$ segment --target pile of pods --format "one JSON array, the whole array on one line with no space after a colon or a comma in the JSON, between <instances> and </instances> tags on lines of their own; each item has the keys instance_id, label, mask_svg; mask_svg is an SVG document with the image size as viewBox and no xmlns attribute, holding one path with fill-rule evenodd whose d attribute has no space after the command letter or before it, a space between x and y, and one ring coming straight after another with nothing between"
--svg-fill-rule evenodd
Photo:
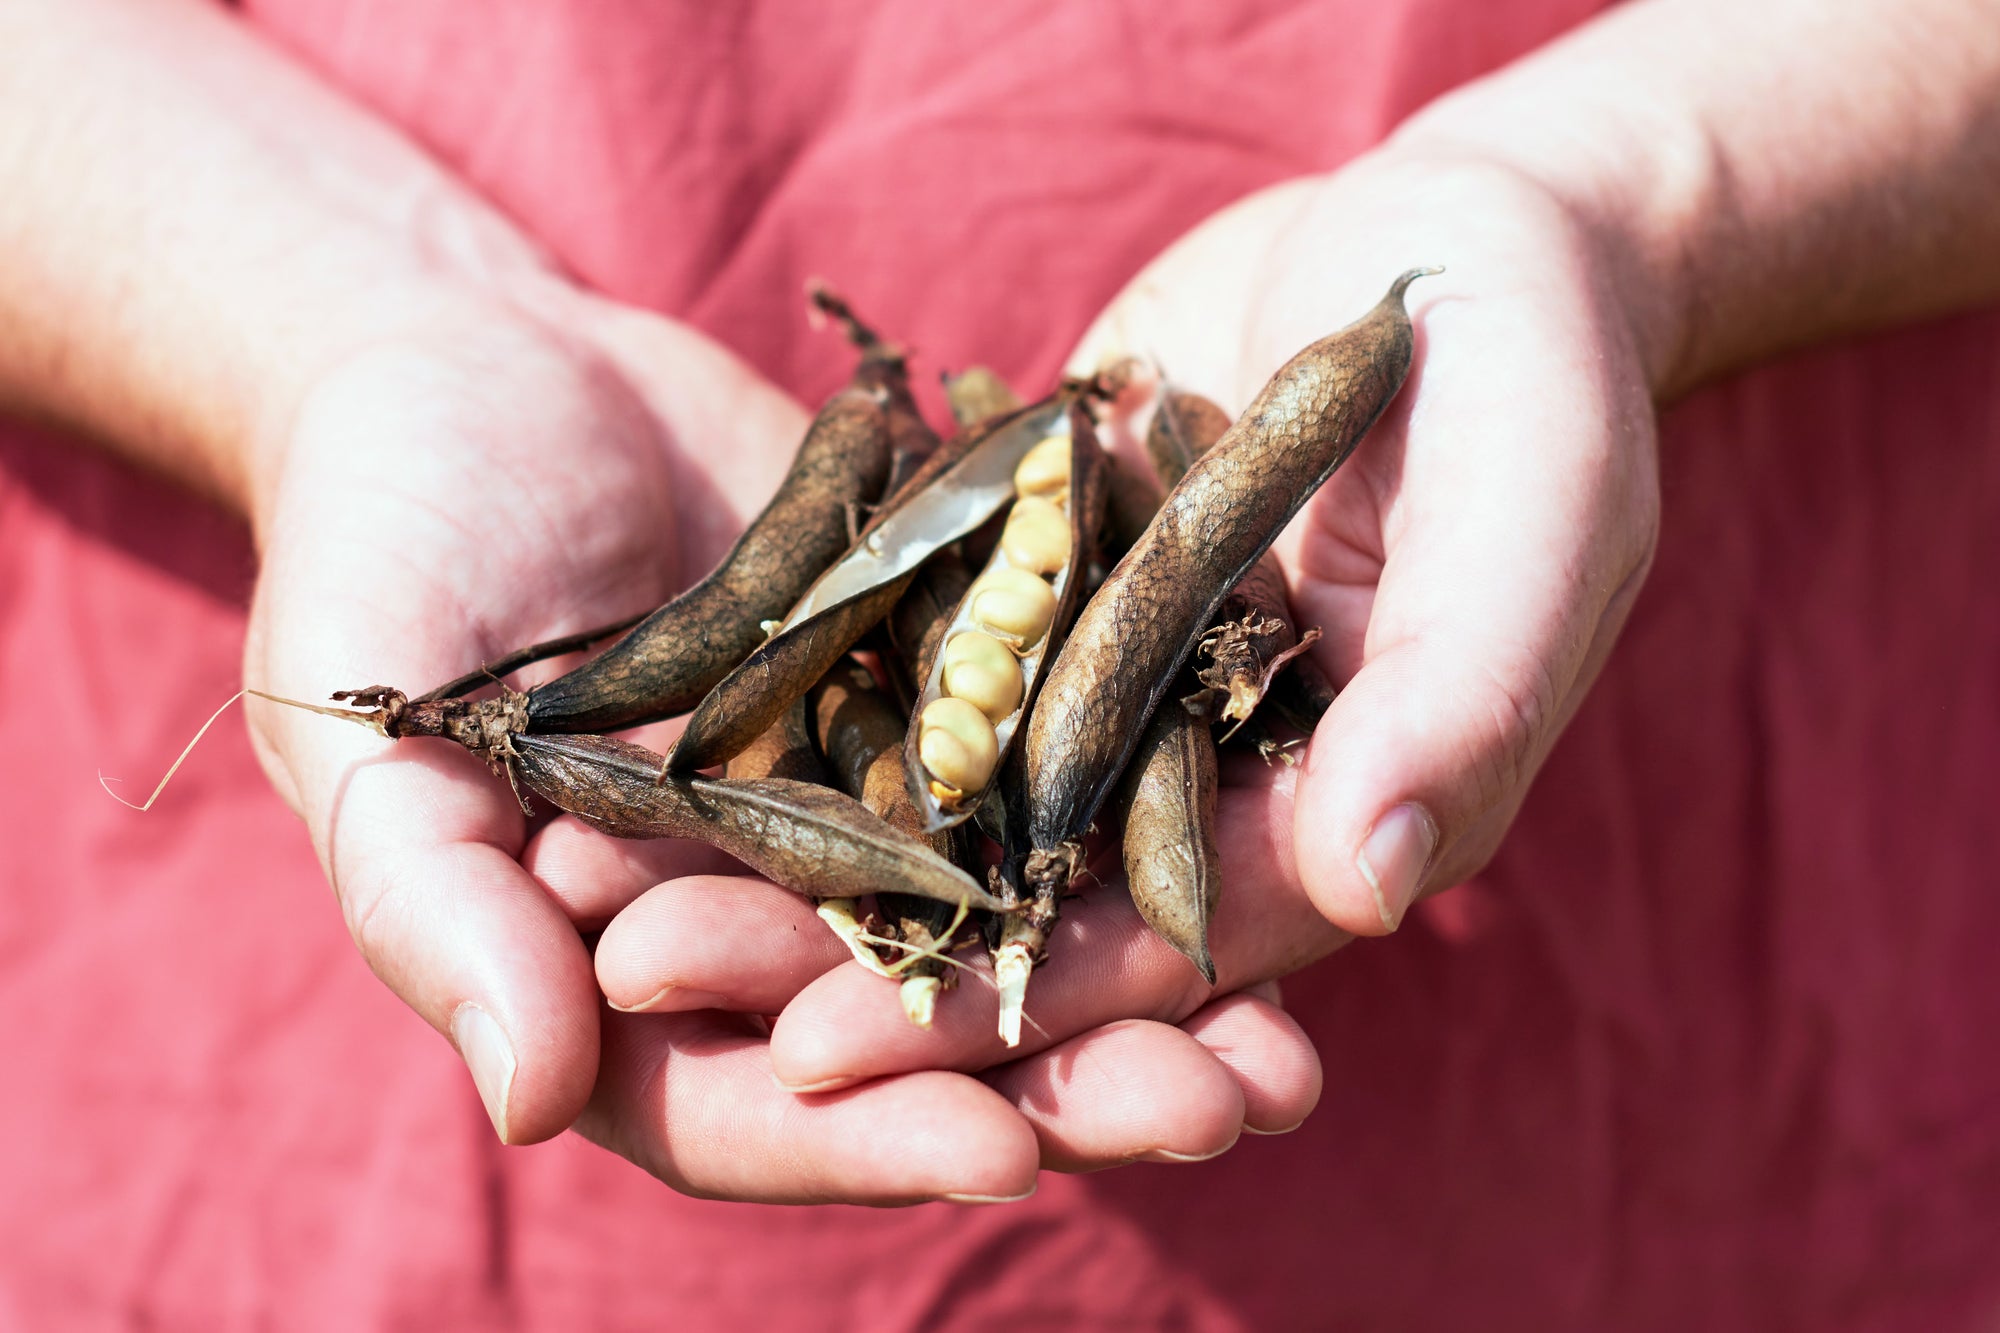
<instances>
[{"instance_id":1,"label":"pile of pods","mask_svg":"<svg viewBox=\"0 0 2000 1333\"><path fill-rule=\"evenodd\" d=\"M957 431L940 442L912 401L905 358L823 288L813 304L840 322L861 354L854 376L818 413L776 495L711 574L647 617L524 648L416 698L382 685L335 694L389 738L444 737L482 756L527 803L530 793L614 836L702 838L778 884L808 896L865 967L900 982L904 1013L924 1027L962 968L954 953L981 943L990 952L1004 1041L1018 1043L1027 987L1099 823L1120 834L1129 890L1145 921L1214 983L1207 933L1221 884L1214 840L1217 728L1272 753L1278 726L1309 734L1335 691L1304 651L1317 633L1294 627L1283 575L1265 551L1291 517L1344 460L1401 387L1413 352L1403 292L1425 269L1406 272L1362 320L1307 347L1279 370L1237 422L1200 397L1159 389L1146 442L1154 477L1110 459L1094 428L1128 380L1124 367L1063 385L1026 407L987 371L947 378ZM574 670L524 692L493 684L508 672L615 637L615 643ZM686 714L686 729L666 756L601 734Z\"/></svg>"}]
</instances>

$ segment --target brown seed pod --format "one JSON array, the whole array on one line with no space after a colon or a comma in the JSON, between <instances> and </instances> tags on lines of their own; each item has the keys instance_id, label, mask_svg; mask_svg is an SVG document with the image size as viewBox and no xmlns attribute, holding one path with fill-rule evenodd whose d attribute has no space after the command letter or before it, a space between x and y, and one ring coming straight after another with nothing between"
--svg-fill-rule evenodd
<instances>
[{"instance_id":1,"label":"brown seed pod","mask_svg":"<svg viewBox=\"0 0 2000 1333\"><path fill-rule=\"evenodd\" d=\"M815 737L836 776L836 784L893 826L924 841L942 858L963 864L951 832L924 834L922 817L905 791L901 761L906 719L857 663L834 669L808 696ZM887 922L880 937L871 940L854 918L852 904L828 921L871 969L902 979L904 1010L917 1026L929 1027L939 992L956 984L956 973L938 956L948 947L956 914L951 905L882 891L876 900Z\"/></svg>"},{"instance_id":2,"label":"brown seed pod","mask_svg":"<svg viewBox=\"0 0 2000 1333\"><path fill-rule=\"evenodd\" d=\"M1026 761L1031 851L1024 872L1038 900L1066 881L1081 859L1080 840L1133 753L1142 730L1225 597L1302 505L1344 460L1400 388L1409 368L1414 338L1402 297L1411 280L1433 270L1414 270L1399 277L1379 304L1358 322L1309 346L1281 368L1217 445L1196 461L1165 501L1154 521L1080 615L1043 685L1029 722Z\"/></svg>"},{"instance_id":3,"label":"brown seed pod","mask_svg":"<svg viewBox=\"0 0 2000 1333\"><path fill-rule=\"evenodd\" d=\"M1088 414L1077 405L1064 424L1023 455L1015 474L1016 498L995 552L953 613L920 694L903 749L909 795L932 830L950 828L972 815L989 793L1032 701L1039 678L1078 600L1080 576L1101 524L1105 500L1105 462Z\"/></svg>"},{"instance_id":4,"label":"brown seed pod","mask_svg":"<svg viewBox=\"0 0 2000 1333\"><path fill-rule=\"evenodd\" d=\"M1218 610L1218 621L1204 634L1199 648L1209 662L1197 675L1210 697L1206 704L1212 715L1239 725L1248 719L1288 663L1293 673L1307 678L1300 689L1330 696L1334 687L1304 650L1318 637L1317 629L1298 635L1292 618L1286 579L1276 560L1267 552L1254 563ZM1230 424L1222 408L1198 394L1166 387L1162 392L1145 440L1148 454L1165 485L1176 486L1189 467L1218 441Z\"/></svg>"},{"instance_id":5,"label":"brown seed pod","mask_svg":"<svg viewBox=\"0 0 2000 1333\"><path fill-rule=\"evenodd\" d=\"M856 897L875 891L893 891L971 908L1002 909L974 880L916 839L886 823L849 796L826 787L774 778L754 779L659 778L662 757L640 746L602 737L518 735L512 738L512 765L522 786L612 836L631 838L681 837L705 840L776 883L812 898Z\"/></svg>"},{"instance_id":6,"label":"brown seed pod","mask_svg":"<svg viewBox=\"0 0 2000 1333\"><path fill-rule=\"evenodd\" d=\"M975 365L958 374L945 374L944 381L947 398L955 421L962 429L974 426L991 418L1008 414L1023 406L1020 398L1003 379L987 367Z\"/></svg>"},{"instance_id":7,"label":"brown seed pod","mask_svg":"<svg viewBox=\"0 0 2000 1333\"><path fill-rule=\"evenodd\" d=\"M1163 492L1153 479L1127 461L1110 456L1108 472L1108 495L1104 547L1105 557L1113 563L1142 535L1163 502Z\"/></svg>"},{"instance_id":8,"label":"brown seed pod","mask_svg":"<svg viewBox=\"0 0 2000 1333\"><path fill-rule=\"evenodd\" d=\"M1065 419L1080 389L1071 388L973 435L940 448L872 521L855 544L806 591L775 631L702 699L668 758L669 771L683 774L724 762L747 745L893 607L927 558L980 525L1014 496L1012 474L1022 455L1047 433L1050 423Z\"/></svg>"},{"instance_id":9,"label":"brown seed pod","mask_svg":"<svg viewBox=\"0 0 2000 1333\"><path fill-rule=\"evenodd\" d=\"M1123 817L1123 857L1132 899L1145 920L1159 936L1192 961L1212 986L1216 978L1208 943L1208 925L1218 900L1222 880L1214 830L1218 776L1216 746L1208 723L1171 698L1163 702L1141 741L1113 800Z\"/></svg>"},{"instance_id":10,"label":"brown seed pod","mask_svg":"<svg viewBox=\"0 0 2000 1333\"><path fill-rule=\"evenodd\" d=\"M747 748L728 762L724 775L731 779L775 778L835 786L815 743L807 717L805 701L802 697Z\"/></svg>"},{"instance_id":11,"label":"brown seed pod","mask_svg":"<svg viewBox=\"0 0 2000 1333\"><path fill-rule=\"evenodd\" d=\"M857 387L877 388L882 393L892 451L891 473L887 493L891 493L911 476L936 449L940 439L923 418L911 392L904 348L885 341L855 315L846 301L817 279L808 282L807 293L813 311L836 320L863 358L852 380Z\"/></svg>"}]
</instances>

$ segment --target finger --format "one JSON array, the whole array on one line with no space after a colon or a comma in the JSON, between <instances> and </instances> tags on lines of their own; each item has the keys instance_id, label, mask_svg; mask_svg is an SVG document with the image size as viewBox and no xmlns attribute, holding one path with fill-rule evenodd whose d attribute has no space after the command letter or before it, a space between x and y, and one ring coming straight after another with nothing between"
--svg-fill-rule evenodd
<instances>
[{"instance_id":1,"label":"finger","mask_svg":"<svg viewBox=\"0 0 2000 1333\"><path fill-rule=\"evenodd\" d=\"M822 1088L919 1068L978 1070L1019 1057L1107 1023L1135 1017L1177 1022L1209 999L1212 992L1192 965L1145 926L1121 884L1097 888L1067 906L1029 988L1020 1047L1008 1049L997 1034L998 1000L983 962L941 999L930 1029L917 1029L903 1017L893 986L853 965L838 968L811 982L782 1012L772 1031L773 1070L788 1087ZM1218 830L1225 889L1210 928L1221 992L1288 972L1337 948L1343 939L1291 882L1291 770L1273 770L1269 788L1224 790L1218 800Z\"/></svg>"},{"instance_id":2,"label":"finger","mask_svg":"<svg viewBox=\"0 0 2000 1333\"><path fill-rule=\"evenodd\" d=\"M1210 1002L1180 1025L1180 1029L1203 1046L1234 1075L1244 1101L1243 1129L1254 1134L1282 1134L1297 1128L1317 1105L1324 1077L1317 1053L1303 1029L1266 995L1275 994L1275 981Z\"/></svg>"},{"instance_id":3,"label":"finger","mask_svg":"<svg viewBox=\"0 0 2000 1333\"><path fill-rule=\"evenodd\" d=\"M1044 1168L1065 1171L1089 1171L1133 1161L1192 1162L1217 1156L1235 1143L1244 1125L1245 1096L1233 1071L1196 1038L1166 1023L1134 1020L1110 1024L1065 1041L1032 1058L1005 1065L986 1075L986 1082L1010 1102L1035 1131Z\"/></svg>"},{"instance_id":4,"label":"finger","mask_svg":"<svg viewBox=\"0 0 2000 1333\"><path fill-rule=\"evenodd\" d=\"M701 1196L776 1203L906 1204L941 1198L965 1202L994 1202L1024 1197L1034 1190L1039 1155L1034 1132L1004 1098L975 1080L956 1074L926 1071L826 1095L798 1097L773 1082L766 1045L738 1019L710 1013L647 1016L605 1015L603 1078L578 1128L588 1137L635 1162L678 1190Z\"/></svg>"},{"instance_id":5,"label":"finger","mask_svg":"<svg viewBox=\"0 0 2000 1333\"><path fill-rule=\"evenodd\" d=\"M599 986L612 1006L627 1011L657 1013L713 1008L760 1014L778 1013L807 984L851 957L847 949L817 917L811 902L755 876L700 875L669 881L642 895L611 922L598 942L595 959Z\"/></svg>"},{"instance_id":6,"label":"finger","mask_svg":"<svg viewBox=\"0 0 2000 1333\"><path fill-rule=\"evenodd\" d=\"M554 819L530 839L521 861L524 869L538 878L579 929L599 929L647 890L666 881L696 875L726 875L743 869L734 859L699 841L680 839L624 839L609 836L568 815Z\"/></svg>"},{"instance_id":7,"label":"finger","mask_svg":"<svg viewBox=\"0 0 2000 1333\"><path fill-rule=\"evenodd\" d=\"M1427 331L1427 355L1407 390L1398 497L1384 524L1387 553L1368 613L1362 663L1320 723L1300 767L1294 839L1304 887L1331 922L1358 935L1392 931L1426 882L1443 886L1482 864L1604 657L1650 556L1657 502L1652 480L1650 415L1619 396L1627 385L1599 382L1594 346L1529 348L1533 366L1507 366L1507 339L1439 308ZM1344 548L1340 533L1317 542L1310 524L1353 513L1352 491L1364 475L1309 507L1301 551L1300 605L1307 620L1339 607L1340 583L1314 567L1314 553ZM1519 394L1530 375L1574 388L1559 402Z\"/></svg>"}]
</instances>

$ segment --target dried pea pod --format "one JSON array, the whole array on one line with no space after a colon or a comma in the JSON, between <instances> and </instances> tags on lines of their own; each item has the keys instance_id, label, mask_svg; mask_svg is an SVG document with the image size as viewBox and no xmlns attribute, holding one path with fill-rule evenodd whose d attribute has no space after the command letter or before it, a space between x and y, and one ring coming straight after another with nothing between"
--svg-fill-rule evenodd
<instances>
[{"instance_id":1,"label":"dried pea pod","mask_svg":"<svg viewBox=\"0 0 2000 1333\"><path fill-rule=\"evenodd\" d=\"M1398 391L1409 369L1414 337L1402 298L1409 283L1431 270L1413 270L1399 277L1379 304L1358 322L1309 346L1282 367L1220 441L1190 467L1147 529L1081 614L1044 682L1029 724L1025 754L1030 852L1023 872L1034 898L1029 917L1053 924L1059 898L1082 861L1081 839L1132 756L1141 732L1222 601L1304 503L1346 458Z\"/></svg>"},{"instance_id":2,"label":"dried pea pod","mask_svg":"<svg viewBox=\"0 0 2000 1333\"><path fill-rule=\"evenodd\" d=\"M813 738L802 697L747 748L729 761L724 775L730 779L775 778L826 785L834 785Z\"/></svg>"},{"instance_id":3,"label":"dried pea pod","mask_svg":"<svg viewBox=\"0 0 2000 1333\"><path fill-rule=\"evenodd\" d=\"M889 641L899 663L898 690L906 706L914 703L919 685L928 678L936 653L954 610L972 582L973 573L955 549L946 548L927 560L891 612L887 622Z\"/></svg>"},{"instance_id":4,"label":"dried pea pod","mask_svg":"<svg viewBox=\"0 0 2000 1333\"><path fill-rule=\"evenodd\" d=\"M522 786L610 835L629 838L680 837L705 840L774 882L812 898L858 897L869 892L892 891L970 908L999 909L1003 907L963 871L908 834L886 823L851 797L827 787L781 779L659 778L662 757L640 746L603 737L523 735L512 738L512 765Z\"/></svg>"},{"instance_id":5,"label":"dried pea pod","mask_svg":"<svg viewBox=\"0 0 2000 1333\"><path fill-rule=\"evenodd\" d=\"M841 788L893 826L928 843L939 856L963 865L951 833L923 833L924 821L904 787L902 764L905 719L862 667L852 662L831 672L808 696L815 737ZM823 903L820 914L851 947L861 963L882 975L902 978L901 999L906 1015L919 1027L929 1028L939 993L955 984L956 974L942 958L957 917L952 907L936 901L882 891L876 900L887 922L884 935L871 937L862 929L851 900Z\"/></svg>"},{"instance_id":6,"label":"dried pea pod","mask_svg":"<svg viewBox=\"0 0 2000 1333\"><path fill-rule=\"evenodd\" d=\"M801 597L775 631L702 699L668 758L668 772L683 774L724 762L747 745L828 670L870 628L885 617L931 555L981 525L1014 496L1012 474L1024 454L1047 434L1051 423L1066 419L1073 402L1088 386L1071 386L1041 403L940 448L896 494L856 541Z\"/></svg>"},{"instance_id":7,"label":"dried pea pod","mask_svg":"<svg viewBox=\"0 0 2000 1333\"><path fill-rule=\"evenodd\" d=\"M399 720L403 735L441 736L459 740L494 762L496 739L509 734L606 731L686 713L764 639L764 624L782 615L849 544L853 515L881 498L893 463L888 404L901 372L900 359L892 364L865 352L853 384L834 395L816 416L774 497L708 576L643 619L596 658L521 695L467 702L454 696L485 681L464 676L407 704ZM503 663L511 668L567 648L579 635L513 653Z\"/></svg>"},{"instance_id":8,"label":"dried pea pod","mask_svg":"<svg viewBox=\"0 0 2000 1333\"><path fill-rule=\"evenodd\" d=\"M1199 648L1209 663L1196 674L1209 698L1209 708L1226 722L1245 723L1288 663L1294 674L1305 678L1302 688L1331 695L1334 687L1304 651L1319 637L1316 628L1301 636L1293 625L1285 576L1268 551L1255 562L1220 607L1217 621L1203 636ZM1146 450L1164 484L1176 486L1191 464L1216 443L1230 426L1226 413L1209 399L1190 392L1166 387L1162 393L1146 437Z\"/></svg>"},{"instance_id":9,"label":"dried pea pod","mask_svg":"<svg viewBox=\"0 0 2000 1333\"><path fill-rule=\"evenodd\" d=\"M1208 943L1208 925L1219 899L1221 876L1215 833L1218 775L1216 747L1208 722L1170 698L1161 704L1140 743L1113 800L1123 819L1123 855L1131 897L1148 926L1195 965L1212 986L1217 978Z\"/></svg>"},{"instance_id":10,"label":"dried pea pod","mask_svg":"<svg viewBox=\"0 0 2000 1333\"><path fill-rule=\"evenodd\" d=\"M1032 701L1039 678L1077 602L1082 569L1101 525L1105 501L1105 459L1087 413L1074 405L1063 423L1022 456L1013 480L1017 495L993 555L954 611L923 684L902 750L909 794L930 830L948 829L969 817L988 795Z\"/></svg>"},{"instance_id":11,"label":"dried pea pod","mask_svg":"<svg viewBox=\"0 0 2000 1333\"><path fill-rule=\"evenodd\" d=\"M882 396L893 455L887 493L894 493L938 447L939 438L923 417L914 400L907 371L907 356L902 346L886 341L856 316L847 302L818 280L807 283L808 298L814 311L836 320L863 358L851 381L858 387L877 388Z\"/></svg>"}]
</instances>

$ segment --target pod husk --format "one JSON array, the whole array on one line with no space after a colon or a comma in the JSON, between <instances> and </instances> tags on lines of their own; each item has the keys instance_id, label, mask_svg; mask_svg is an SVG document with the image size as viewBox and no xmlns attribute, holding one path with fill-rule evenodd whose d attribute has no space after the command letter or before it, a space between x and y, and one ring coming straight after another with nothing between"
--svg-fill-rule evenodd
<instances>
[{"instance_id":1,"label":"pod husk","mask_svg":"<svg viewBox=\"0 0 2000 1333\"><path fill-rule=\"evenodd\" d=\"M1031 713L1042 672L1060 646L1064 631L1077 608L1084 568L1102 525L1106 498L1105 455L1097 443L1091 417L1078 404L1070 409L1070 478L1067 505L1070 528L1069 559L1051 581L1057 604L1049 629L1036 643L1015 655L1022 674L1022 700L1011 715L994 725L998 750L993 779L983 791L967 793L949 810L934 795L919 750L919 719L924 708L942 695L942 653L934 653L910 718L902 750L908 796L925 818L925 830L933 832L957 826L973 815L997 785L1023 721ZM962 598L937 640L942 645L954 632L975 629L968 598ZM971 587L976 587L986 572L1009 565L1005 552L997 548Z\"/></svg>"},{"instance_id":2,"label":"pod husk","mask_svg":"<svg viewBox=\"0 0 2000 1333\"><path fill-rule=\"evenodd\" d=\"M1023 402L1006 381L989 368L976 364L957 374L945 374L944 381L947 399L955 422L962 428L974 426L991 418L1003 416L1020 408Z\"/></svg>"},{"instance_id":3,"label":"pod husk","mask_svg":"<svg viewBox=\"0 0 2000 1333\"><path fill-rule=\"evenodd\" d=\"M1221 875L1215 832L1218 773L1216 745L1208 722L1170 698L1163 702L1141 740L1113 801L1124 823L1122 849L1130 894L1141 915L1156 934L1189 959L1212 986L1217 978L1208 943L1208 927L1220 895Z\"/></svg>"},{"instance_id":4,"label":"pod husk","mask_svg":"<svg viewBox=\"0 0 2000 1333\"><path fill-rule=\"evenodd\" d=\"M1282 367L1218 444L1195 462L1167 498L1153 522L1079 616L1046 679L1029 722L1026 758L1031 851L1025 872L1038 897L1060 877L1062 884L1081 863L1081 839L1132 756L1144 727L1224 599L1302 505L1339 466L1398 391L1409 369L1414 335L1402 299L1408 284L1427 270L1414 270L1399 277L1381 302L1357 323L1309 346Z\"/></svg>"},{"instance_id":5,"label":"pod husk","mask_svg":"<svg viewBox=\"0 0 2000 1333\"><path fill-rule=\"evenodd\" d=\"M985 522L1013 497L1012 472L1023 453L1047 433L1047 423L1067 414L1078 390L1069 389L937 451L863 532L859 540L805 592L776 631L715 686L694 710L685 732L668 757L668 772L683 774L725 762L761 733L894 606L927 558Z\"/></svg>"},{"instance_id":6,"label":"pod husk","mask_svg":"<svg viewBox=\"0 0 2000 1333\"><path fill-rule=\"evenodd\" d=\"M813 784L774 778L750 779L660 778L661 756L642 747L602 736L514 736L510 762L521 786L606 833L625 838L680 837L702 839L776 883L814 899L856 897L876 891L891 891L970 908L1002 909L976 881L916 839L889 824L844 793Z\"/></svg>"}]
</instances>

